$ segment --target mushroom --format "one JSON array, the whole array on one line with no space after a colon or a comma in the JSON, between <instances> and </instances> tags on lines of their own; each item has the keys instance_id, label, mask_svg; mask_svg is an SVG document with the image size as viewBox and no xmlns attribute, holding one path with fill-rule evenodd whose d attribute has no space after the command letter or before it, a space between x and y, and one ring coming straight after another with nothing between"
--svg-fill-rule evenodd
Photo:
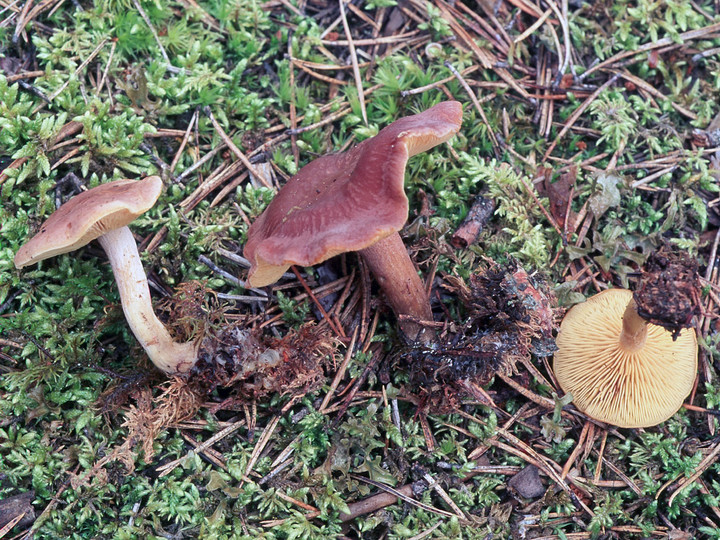
<instances>
[{"instance_id":1,"label":"mushroom","mask_svg":"<svg viewBox=\"0 0 720 540\"><path fill-rule=\"evenodd\" d=\"M462 105L454 100L439 104L419 114L401 118L346 152L322 156L305 166L285 184L258 219L250 227L243 254L252 263L247 280L249 286L259 287L275 283L291 265L312 266L344 252L358 251L374 275L394 311L400 318L400 327L410 341L430 342L434 336L433 331L424 327L419 321L433 321L428 294L398 234L408 217L408 200L404 192L404 172L408 158L448 140L459 130L462 120Z\"/></svg>"},{"instance_id":2,"label":"mushroom","mask_svg":"<svg viewBox=\"0 0 720 540\"><path fill-rule=\"evenodd\" d=\"M165 373L171 374L188 371L197 360L198 344L194 342L176 343L153 311L147 278L143 269L135 240L127 225L154 205L162 190L163 184L159 176L151 176L139 181L127 179L118 180L99 185L72 198L49 217L36 235L19 249L14 258L15 266L19 269L50 257L76 250L96 238L107 254L119 289L122 307L130 328L154 364Z\"/></svg>"},{"instance_id":3,"label":"mushroom","mask_svg":"<svg viewBox=\"0 0 720 540\"><path fill-rule=\"evenodd\" d=\"M631 291L623 289L608 289L571 308L562 321L556 342L558 348L554 357L554 372L563 391L571 394L576 407L594 419L621 427L646 427L653 426L669 418L681 407L684 400L692 390L697 371L697 344L694 330L690 328L682 331L675 341L671 332L660 326L649 323L638 315L636 304Z\"/></svg>"}]
</instances>

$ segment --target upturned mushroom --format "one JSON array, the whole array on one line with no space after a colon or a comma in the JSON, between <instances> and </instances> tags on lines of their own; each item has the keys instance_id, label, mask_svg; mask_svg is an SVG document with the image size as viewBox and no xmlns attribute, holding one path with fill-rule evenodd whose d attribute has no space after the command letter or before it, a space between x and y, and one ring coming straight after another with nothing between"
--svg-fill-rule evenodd
<instances>
[{"instance_id":1,"label":"upturned mushroom","mask_svg":"<svg viewBox=\"0 0 720 540\"><path fill-rule=\"evenodd\" d=\"M249 286L258 287L275 283L291 265L312 266L344 252L358 251L375 277L394 311L400 318L400 328L410 341L429 342L435 333L421 322L433 320L428 294L398 233L405 223L408 215L408 200L404 191L404 172L408 159L450 139L460 128L462 120L462 105L448 100L421 113L399 119L383 129L375 136L342 153L326 155L309 163L287 182L262 214L250 227L243 254L252 263L247 280Z\"/></svg>"},{"instance_id":2,"label":"upturned mushroom","mask_svg":"<svg viewBox=\"0 0 720 540\"><path fill-rule=\"evenodd\" d=\"M556 342L558 348L554 357L554 372L562 390L572 395L575 406L592 418L613 425L630 428L653 426L671 417L680 407L692 389L697 372L697 343L693 328L684 328L674 340L671 332L640 317L631 291L623 289L609 289L594 296L570 309L562 321Z\"/></svg>"},{"instance_id":3,"label":"upturned mushroom","mask_svg":"<svg viewBox=\"0 0 720 540\"><path fill-rule=\"evenodd\" d=\"M49 217L36 235L19 249L14 258L15 266L19 269L50 257L76 250L96 238L107 254L119 290L122 307L129 326L151 360L159 369L168 374L182 373L188 370L197 362L198 342L176 343L167 329L154 313L147 280L133 235L127 225L154 205L162 190L162 180L155 175L141 180L122 179L99 185L72 198Z\"/></svg>"}]
</instances>

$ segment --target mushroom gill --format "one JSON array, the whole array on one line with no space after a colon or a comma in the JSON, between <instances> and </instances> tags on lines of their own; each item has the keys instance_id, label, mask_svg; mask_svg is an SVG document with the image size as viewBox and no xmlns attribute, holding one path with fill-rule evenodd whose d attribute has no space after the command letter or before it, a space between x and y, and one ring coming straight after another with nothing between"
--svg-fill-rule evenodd
<instances>
[{"instance_id":1,"label":"mushroom gill","mask_svg":"<svg viewBox=\"0 0 720 540\"><path fill-rule=\"evenodd\" d=\"M670 332L659 326L646 323L646 336L642 344L625 339L623 320L629 316L625 310L632 309L632 291L620 289L610 289L592 297L584 303L574 306L567 314L561 325L557 340L558 349L554 359L554 371L562 390L572 394L575 406L592 418L621 427L645 427L658 424L674 414L692 389L696 373L697 347L695 334L692 329L684 330L674 342Z\"/></svg>"}]
</instances>

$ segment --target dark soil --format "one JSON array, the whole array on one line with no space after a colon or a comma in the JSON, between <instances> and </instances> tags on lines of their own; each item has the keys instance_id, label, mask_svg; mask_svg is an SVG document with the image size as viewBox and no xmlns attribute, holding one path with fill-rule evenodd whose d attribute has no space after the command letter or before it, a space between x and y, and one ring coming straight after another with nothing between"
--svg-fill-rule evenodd
<instances>
[{"instance_id":1,"label":"dark soil","mask_svg":"<svg viewBox=\"0 0 720 540\"><path fill-rule=\"evenodd\" d=\"M649 257L641 276L639 284L634 294L639 315L651 323L664 327L677 336L683 328L691 327L693 317L700 314L700 285L697 260L693 259L686 253L675 251L667 246L663 246Z\"/></svg>"}]
</instances>

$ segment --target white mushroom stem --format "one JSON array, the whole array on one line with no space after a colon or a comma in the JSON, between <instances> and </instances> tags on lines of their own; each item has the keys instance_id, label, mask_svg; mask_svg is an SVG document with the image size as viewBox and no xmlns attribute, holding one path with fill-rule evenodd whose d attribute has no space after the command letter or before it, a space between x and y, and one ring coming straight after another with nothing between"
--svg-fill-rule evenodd
<instances>
[{"instance_id":1,"label":"white mushroom stem","mask_svg":"<svg viewBox=\"0 0 720 540\"><path fill-rule=\"evenodd\" d=\"M622 325L622 330L620 338L620 343L629 351L634 351L643 347L647 338L647 331L648 325L647 321L640 317L637 311L637 305L634 299L631 299L626 308L623 314Z\"/></svg>"},{"instance_id":2,"label":"white mushroom stem","mask_svg":"<svg viewBox=\"0 0 720 540\"><path fill-rule=\"evenodd\" d=\"M397 316L406 315L413 319L421 321L433 321L433 317L428 294L420 278L399 234L394 233L364 249L359 251L378 282L388 301ZM408 319L401 319L399 325L408 340L427 344L433 341L435 337L435 333L433 329Z\"/></svg>"},{"instance_id":3,"label":"white mushroom stem","mask_svg":"<svg viewBox=\"0 0 720 540\"><path fill-rule=\"evenodd\" d=\"M122 307L127 321L133 333L154 364L165 373L172 374L186 372L196 363L198 347L197 342L179 343L175 342L162 322L158 319L153 310L147 278L142 265L135 240L127 225L108 232L98 238L108 257L118 286Z\"/></svg>"}]
</instances>

